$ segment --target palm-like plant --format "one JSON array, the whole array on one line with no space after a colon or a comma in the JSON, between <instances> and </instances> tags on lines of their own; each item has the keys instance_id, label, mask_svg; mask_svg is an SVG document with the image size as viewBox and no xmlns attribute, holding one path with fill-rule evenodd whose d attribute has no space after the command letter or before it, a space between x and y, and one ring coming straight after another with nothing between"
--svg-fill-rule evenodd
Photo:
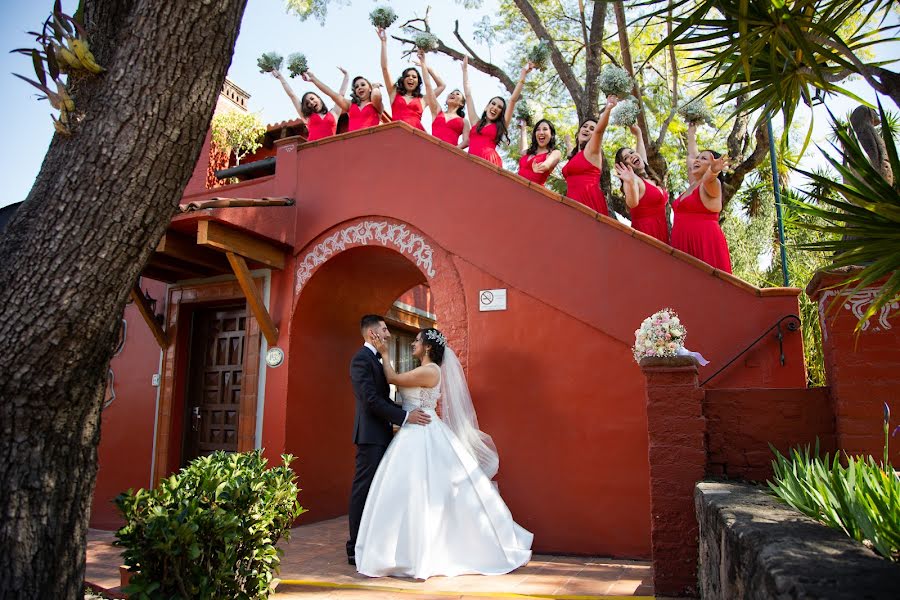
<instances>
[{"instance_id":1,"label":"palm-like plant","mask_svg":"<svg viewBox=\"0 0 900 600\"><path fill-rule=\"evenodd\" d=\"M884 23L892 4L892 0L696 0L687 4L671 34L659 43L653 54L673 44L695 50L693 61L705 71L704 94L726 90L725 99L747 96L739 110L744 113L759 110L761 115L782 114L786 133L800 101L812 106L825 93L839 93L863 101L836 83L853 74L862 75L870 86L878 92L890 96L900 107L900 75L883 67L893 61L868 61L864 54L875 45L889 40L898 26Z\"/></svg>"},{"instance_id":2,"label":"palm-like plant","mask_svg":"<svg viewBox=\"0 0 900 600\"><path fill-rule=\"evenodd\" d=\"M888 181L879 169L871 164L849 125L838 121L832 116L835 140L831 147L842 156L841 160L823 151L823 155L840 177L837 182L823 172L813 172L795 168L797 172L806 176L811 182L806 191L802 191L799 197L789 197L788 201L795 212L819 218L821 222L809 221L800 226L834 234L843 234L843 237L802 244L801 248L815 251L835 253L829 269L864 264L862 269L850 274L844 284L848 286L856 285L856 291L885 279L879 293L858 324L857 329L890 302L895 302L900 292L900 177L897 184ZM900 173L900 162L894 137L883 110L880 105L882 132L893 173Z\"/></svg>"}]
</instances>

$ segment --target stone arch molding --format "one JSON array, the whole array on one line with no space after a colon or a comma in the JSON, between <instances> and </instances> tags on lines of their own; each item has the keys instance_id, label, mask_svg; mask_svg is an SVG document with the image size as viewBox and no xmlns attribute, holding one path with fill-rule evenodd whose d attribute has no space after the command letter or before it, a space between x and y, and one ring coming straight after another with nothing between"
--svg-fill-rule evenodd
<instances>
[{"instance_id":1,"label":"stone arch molding","mask_svg":"<svg viewBox=\"0 0 900 600\"><path fill-rule=\"evenodd\" d=\"M378 244L385 247L391 247L409 259L431 280L437 275L433 245L423 235L408 224L386 218L378 220L368 218L339 225L336 231L330 232L322 239L314 241L302 258L298 256L296 275L295 294L299 294L305 284L309 281L316 269L333 256L350 248Z\"/></svg>"}]
</instances>

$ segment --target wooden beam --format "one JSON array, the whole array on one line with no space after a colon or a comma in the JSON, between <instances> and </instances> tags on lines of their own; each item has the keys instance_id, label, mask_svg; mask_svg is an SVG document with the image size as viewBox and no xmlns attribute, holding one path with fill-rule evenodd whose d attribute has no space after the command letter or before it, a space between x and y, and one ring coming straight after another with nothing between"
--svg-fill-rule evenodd
<instances>
[{"instance_id":1,"label":"wooden beam","mask_svg":"<svg viewBox=\"0 0 900 600\"><path fill-rule=\"evenodd\" d=\"M188 263L209 269L219 274L230 272L229 264L220 251L198 245L193 237L168 230L157 245L156 252L179 260Z\"/></svg>"},{"instance_id":2,"label":"wooden beam","mask_svg":"<svg viewBox=\"0 0 900 600\"><path fill-rule=\"evenodd\" d=\"M272 244L240 231L228 228L214 221L204 220L198 223L197 244L218 249L222 251L229 252L280 270L284 268L285 260L283 251Z\"/></svg>"},{"instance_id":3,"label":"wooden beam","mask_svg":"<svg viewBox=\"0 0 900 600\"><path fill-rule=\"evenodd\" d=\"M131 296L140 313L149 327L161 349L166 349L169 344L167 336L165 332L157 321L140 287L136 284L131 291Z\"/></svg>"},{"instance_id":4,"label":"wooden beam","mask_svg":"<svg viewBox=\"0 0 900 600\"><path fill-rule=\"evenodd\" d=\"M267 310L258 289L255 284L245 261L242 257L232 252L228 251L226 255L237 278L239 284L247 300L249 308L259 324L261 331L265 337L269 347L275 346L278 340L279 332Z\"/></svg>"}]
</instances>

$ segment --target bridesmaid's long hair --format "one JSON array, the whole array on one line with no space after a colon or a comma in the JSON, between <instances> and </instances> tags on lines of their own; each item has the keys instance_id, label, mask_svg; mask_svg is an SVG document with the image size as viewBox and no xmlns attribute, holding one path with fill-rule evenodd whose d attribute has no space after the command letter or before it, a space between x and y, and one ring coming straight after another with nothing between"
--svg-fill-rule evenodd
<instances>
[{"instance_id":1,"label":"bridesmaid's long hair","mask_svg":"<svg viewBox=\"0 0 900 600\"><path fill-rule=\"evenodd\" d=\"M508 130L505 121L505 116L507 105L506 101L501 96L496 96L489 100L488 105L495 99L499 99L503 106L500 115L496 121L489 121L487 117L486 108L483 112L478 124L476 126L476 131L480 134L483 128L492 122L496 125L495 143L501 143L505 137L506 144L509 142Z\"/></svg>"},{"instance_id":2,"label":"bridesmaid's long hair","mask_svg":"<svg viewBox=\"0 0 900 600\"><path fill-rule=\"evenodd\" d=\"M370 88L370 96L369 100L371 103L371 95L374 89L370 81L366 78L362 76L357 76L353 78L351 85L351 92L350 97L351 103L355 104L358 106L362 103L361 99L356 95L355 90L355 85L357 81L362 80L366 81Z\"/></svg>"},{"instance_id":3,"label":"bridesmaid's long hair","mask_svg":"<svg viewBox=\"0 0 900 600\"><path fill-rule=\"evenodd\" d=\"M320 96L314 92L305 92L301 98L301 112L304 117L309 118L313 113L306 106L306 101L307 97L311 95L317 97L320 102L321 110L317 113L323 115L328 113L328 109L326 107L324 102Z\"/></svg>"},{"instance_id":4,"label":"bridesmaid's long hair","mask_svg":"<svg viewBox=\"0 0 900 600\"><path fill-rule=\"evenodd\" d=\"M459 89L455 89L450 92L451 94L454 92L459 92L461 97L461 103L459 107L455 111L457 115L464 118L465 116L465 112L464 108L466 104L465 96L461 93ZM445 111L450 109L445 101Z\"/></svg>"},{"instance_id":5,"label":"bridesmaid's long hair","mask_svg":"<svg viewBox=\"0 0 900 600\"><path fill-rule=\"evenodd\" d=\"M400 76L395 82L394 87L397 94L406 95L406 89L403 81L410 70L416 73L418 83L416 88L409 92L412 97L419 98L423 97L422 92L422 87L423 83L421 74L413 67L405 68Z\"/></svg>"},{"instance_id":6,"label":"bridesmaid's long hair","mask_svg":"<svg viewBox=\"0 0 900 600\"><path fill-rule=\"evenodd\" d=\"M650 166L642 160L642 171L636 174L644 179L648 179L658 187L662 188L662 183ZM616 150L614 161L615 164L624 164L623 154L626 150L630 150L631 148L623 147ZM624 197L624 184L622 184L621 189Z\"/></svg>"},{"instance_id":7,"label":"bridesmaid's long hair","mask_svg":"<svg viewBox=\"0 0 900 600\"><path fill-rule=\"evenodd\" d=\"M579 151L583 150L584 146L577 139L577 132L576 135L576 142L571 152L567 158L572 159ZM578 130L580 131L581 127L588 122L593 122L597 125L597 118L592 117L588 117L582 121L579 125Z\"/></svg>"},{"instance_id":8,"label":"bridesmaid's long hair","mask_svg":"<svg viewBox=\"0 0 900 600\"><path fill-rule=\"evenodd\" d=\"M541 119L532 127L531 144L526 153L528 155L536 155L539 145L536 138L536 131L540 124L545 123L547 124L551 132L551 137L548 143L548 152L555 150L557 141L556 136L556 130L553 124L548 119Z\"/></svg>"}]
</instances>

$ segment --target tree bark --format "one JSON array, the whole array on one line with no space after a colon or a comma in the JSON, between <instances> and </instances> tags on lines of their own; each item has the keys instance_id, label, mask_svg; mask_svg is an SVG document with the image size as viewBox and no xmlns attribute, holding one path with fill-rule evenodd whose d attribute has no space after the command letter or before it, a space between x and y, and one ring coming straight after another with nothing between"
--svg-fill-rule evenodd
<instances>
[{"instance_id":1,"label":"tree bark","mask_svg":"<svg viewBox=\"0 0 900 600\"><path fill-rule=\"evenodd\" d=\"M95 56L107 70L100 78L80 80L73 93L77 111L84 115L69 138L54 136L33 188L0 239L0 516L0 598L75 599L82 594L86 532L97 466L100 412L106 375L124 305L133 284L171 218L198 157L231 58L246 0L170 0L163 2L100 0L85 3L84 20Z\"/></svg>"}]
</instances>

